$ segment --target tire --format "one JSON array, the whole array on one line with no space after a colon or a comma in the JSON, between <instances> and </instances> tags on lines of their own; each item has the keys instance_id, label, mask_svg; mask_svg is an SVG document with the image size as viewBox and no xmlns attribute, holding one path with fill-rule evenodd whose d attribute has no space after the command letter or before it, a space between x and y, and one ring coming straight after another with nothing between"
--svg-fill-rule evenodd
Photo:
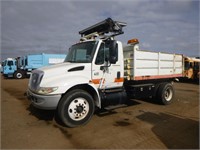
<instances>
[{"instance_id":1,"label":"tire","mask_svg":"<svg viewBox=\"0 0 200 150\"><path fill-rule=\"evenodd\" d=\"M161 83L159 86L157 94L157 99L159 102L160 103L164 105L168 105L172 103L174 98L174 94L175 94L173 86L171 83Z\"/></svg>"},{"instance_id":2,"label":"tire","mask_svg":"<svg viewBox=\"0 0 200 150\"><path fill-rule=\"evenodd\" d=\"M57 109L59 118L60 118L65 125L69 127L76 127L82 125L84 125L89 122L90 118L91 119L95 109L95 105L92 96L85 91L83 90L78 90L80 89L71 91L63 96L60 101Z\"/></svg>"},{"instance_id":3,"label":"tire","mask_svg":"<svg viewBox=\"0 0 200 150\"><path fill-rule=\"evenodd\" d=\"M17 79L23 79L24 77L24 72L20 70L17 70L14 74L14 78Z\"/></svg>"}]
</instances>

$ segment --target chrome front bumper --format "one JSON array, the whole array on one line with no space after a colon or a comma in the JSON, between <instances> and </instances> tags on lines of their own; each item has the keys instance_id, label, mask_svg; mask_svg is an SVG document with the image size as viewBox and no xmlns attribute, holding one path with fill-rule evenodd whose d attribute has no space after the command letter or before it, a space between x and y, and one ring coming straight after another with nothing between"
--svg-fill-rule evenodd
<instances>
[{"instance_id":1,"label":"chrome front bumper","mask_svg":"<svg viewBox=\"0 0 200 150\"><path fill-rule=\"evenodd\" d=\"M55 110L57 107L59 101L61 97L61 95L42 95L36 94L32 92L29 89L27 92L27 98L32 102L33 106L40 109L51 110Z\"/></svg>"}]
</instances>

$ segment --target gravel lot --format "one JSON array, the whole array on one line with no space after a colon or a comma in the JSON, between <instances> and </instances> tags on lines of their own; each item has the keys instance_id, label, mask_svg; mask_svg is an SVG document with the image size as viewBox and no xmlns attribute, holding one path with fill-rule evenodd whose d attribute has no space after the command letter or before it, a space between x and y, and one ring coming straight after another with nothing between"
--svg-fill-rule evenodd
<instances>
[{"instance_id":1,"label":"gravel lot","mask_svg":"<svg viewBox=\"0 0 200 150\"><path fill-rule=\"evenodd\" d=\"M59 120L54 117L54 111L47 111L39 110L33 107L24 95L28 84L28 79L17 80L13 79L4 79L2 76L1 81L1 149L9 149L65 149L69 148L84 149L96 148L101 149L178 149L199 149L199 85L192 83L174 83L176 93L175 102L167 106L160 105L147 100L133 100L131 104L127 107L119 108L114 110L97 112L87 125L76 128L68 128L62 125Z\"/></svg>"}]
</instances>

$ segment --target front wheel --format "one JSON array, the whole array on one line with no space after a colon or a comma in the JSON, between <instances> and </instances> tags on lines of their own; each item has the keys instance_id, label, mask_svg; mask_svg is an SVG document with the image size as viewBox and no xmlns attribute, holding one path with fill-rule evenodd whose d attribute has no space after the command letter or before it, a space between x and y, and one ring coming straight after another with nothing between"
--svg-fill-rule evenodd
<instances>
[{"instance_id":1,"label":"front wheel","mask_svg":"<svg viewBox=\"0 0 200 150\"><path fill-rule=\"evenodd\" d=\"M14 74L14 78L17 79L23 79L24 77L24 72L20 70L17 70Z\"/></svg>"},{"instance_id":2,"label":"front wheel","mask_svg":"<svg viewBox=\"0 0 200 150\"><path fill-rule=\"evenodd\" d=\"M64 124L69 127L74 127L86 124L91 118L94 112L95 106L92 96L90 94L83 90L73 90L66 94L62 97L60 102L58 106L58 115Z\"/></svg>"}]
</instances>

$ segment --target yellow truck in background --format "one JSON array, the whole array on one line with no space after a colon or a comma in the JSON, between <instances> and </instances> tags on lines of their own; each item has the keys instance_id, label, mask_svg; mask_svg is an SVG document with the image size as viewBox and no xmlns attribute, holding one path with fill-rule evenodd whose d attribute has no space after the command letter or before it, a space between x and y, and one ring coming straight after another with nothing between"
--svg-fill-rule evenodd
<instances>
[{"instance_id":1,"label":"yellow truck in background","mask_svg":"<svg viewBox=\"0 0 200 150\"><path fill-rule=\"evenodd\" d=\"M185 66L184 71L184 76L188 78L189 79L195 80L199 81L200 72L199 68L200 64L200 60L199 58L195 58L189 57L186 56L184 59Z\"/></svg>"}]
</instances>

